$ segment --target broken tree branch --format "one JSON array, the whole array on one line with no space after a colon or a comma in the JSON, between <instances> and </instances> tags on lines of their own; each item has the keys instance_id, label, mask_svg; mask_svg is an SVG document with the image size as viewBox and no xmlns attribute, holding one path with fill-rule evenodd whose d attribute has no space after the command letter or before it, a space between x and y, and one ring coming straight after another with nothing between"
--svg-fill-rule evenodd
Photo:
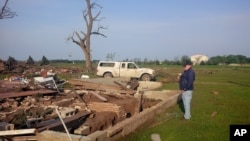
<instances>
[{"instance_id":1,"label":"broken tree branch","mask_svg":"<svg viewBox=\"0 0 250 141\"><path fill-rule=\"evenodd\" d=\"M10 18L14 18L12 17L17 16L15 12L12 12L10 8L8 6L7 8L8 0L5 0L3 7L1 8L0 15L0 19Z\"/></svg>"}]
</instances>

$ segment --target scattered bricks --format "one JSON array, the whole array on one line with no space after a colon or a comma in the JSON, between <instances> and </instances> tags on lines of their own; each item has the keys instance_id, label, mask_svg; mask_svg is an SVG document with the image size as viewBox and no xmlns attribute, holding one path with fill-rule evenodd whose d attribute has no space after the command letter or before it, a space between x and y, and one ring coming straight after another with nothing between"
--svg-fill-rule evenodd
<instances>
[{"instance_id":1,"label":"scattered bricks","mask_svg":"<svg viewBox=\"0 0 250 141\"><path fill-rule=\"evenodd\" d=\"M76 109L72 108L62 108L64 109L60 109L60 113L63 119L64 118L69 117L75 115L76 111Z\"/></svg>"},{"instance_id":2,"label":"scattered bricks","mask_svg":"<svg viewBox=\"0 0 250 141\"><path fill-rule=\"evenodd\" d=\"M52 102L51 97L47 96L43 96L45 97L39 99L39 102L42 102L40 103L46 106L52 105Z\"/></svg>"},{"instance_id":3,"label":"scattered bricks","mask_svg":"<svg viewBox=\"0 0 250 141\"><path fill-rule=\"evenodd\" d=\"M5 121L3 120L7 118L5 117L7 117L5 112L0 112L0 121Z\"/></svg>"},{"instance_id":4,"label":"scattered bricks","mask_svg":"<svg viewBox=\"0 0 250 141\"><path fill-rule=\"evenodd\" d=\"M89 134L90 134L90 127L88 126L82 126L78 128L79 129L74 130L74 134L80 135L84 135L85 136Z\"/></svg>"},{"instance_id":5,"label":"scattered bricks","mask_svg":"<svg viewBox=\"0 0 250 141\"><path fill-rule=\"evenodd\" d=\"M15 101L11 104L11 107L15 109L18 108L18 103L19 102Z\"/></svg>"},{"instance_id":6,"label":"scattered bricks","mask_svg":"<svg viewBox=\"0 0 250 141\"><path fill-rule=\"evenodd\" d=\"M53 103L53 104L58 106L61 107L67 107L72 104L74 99L72 98L70 99L64 99L60 101L54 102Z\"/></svg>"},{"instance_id":7,"label":"scattered bricks","mask_svg":"<svg viewBox=\"0 0 250 141\"><path fill-rule=\"evenodd\" d=\"M86 104L84 103L73 103L72 105L75 109L80 110L82 110L86 108Z\"/></svg>"},{"instance_id":8,"label":"scattered bricks","mask_svg":"<svg viewBox=\"0 0 250 141\"><path fill-rule=\"evenodd\" d=\"M39 100L43 102L41 103L46 106L53 104L52 103L52 101L50 100Z\"/></svg>"},{"instance_id":9,"label":"scattered bricks","mask_svg":"<svg viewBox=\"0 0 250 141\"><path fill-rule=\"evenodd\" d=\"M90 109L95 111L98 112L108 111L116 113L120 121L121 120L126 118L126 112L122 107L112 103L98 102L91 102L89 103L88 104L88 105Z\"/></svg>"},{"instance_id":10,"label":"scattered bricks","mask_svg":"<svg viewBox=\"0 0 250 141\"><path fill-rule=\"evenodd\" d=\"M2 108L5 109L5 108L9 108L10 106L9 102L5 102L1 104Z\"/></svg>"},{"instance_id":11,"label":"scattered bricks","mask_svg":"<svg viewBox=\"0 0 250 141\"><path fill-rule=\"evenodd\" d=\"M6 122L0 122L0 131L9 130L14 130L14 124L10 124Z\"/></svg>"}]
</instances>

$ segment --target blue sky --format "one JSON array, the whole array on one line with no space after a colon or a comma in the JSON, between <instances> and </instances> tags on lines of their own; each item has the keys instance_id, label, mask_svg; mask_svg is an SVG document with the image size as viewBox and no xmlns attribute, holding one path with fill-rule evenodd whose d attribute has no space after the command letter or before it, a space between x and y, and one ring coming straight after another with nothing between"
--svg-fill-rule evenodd
<instances>
[{"instance_id":1,"label":"blue sky","mask_svg":"<svg viewBox=\"0 0 250 141\"><path fill-rule=\"evenodd\" d=\"M149 0L96 0L102 7L100 17L106 17L99 24L109 28L101 32L108 37L96 36L92 36L91 49L92 47L92 59L102 60L106 58L107 54L115 53L115 60L119 60L139 58L142 59L172 60L180 58L184 55L204 54L210 57L220 55L243 55L250 57L250 0ZM66 40L68 36L72 35L73 31L85 31L85 27L82 12L86 8L85 0L10 0L9 7L19 15L11 19L0 20L0 59L6 60L9 56L13 57L17 60L27 60L30 55L35 60L41 60L42 56L46 56L49 59L84 59L82 50L75 44Z\"/></svg>"}]
</instances>

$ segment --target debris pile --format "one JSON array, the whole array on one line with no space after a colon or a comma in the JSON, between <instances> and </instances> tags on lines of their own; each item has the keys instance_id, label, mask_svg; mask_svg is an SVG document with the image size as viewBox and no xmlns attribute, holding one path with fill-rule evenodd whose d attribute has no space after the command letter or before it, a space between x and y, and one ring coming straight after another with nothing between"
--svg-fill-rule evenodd
<instances>
[{"instance_id":1,"label":"debris pile","mask_svg":"<svg viewBox=\"0 0 250 141\"><path fill-rule=\"evenodd\" d=\"M41 76L33 77L33 80L26 79L25 77L16 77L16 79L9 78L0 81L0 139L20 140L20 138L24 138L27 140L36 140L36 133L42 132L45 130L51 130L86 136L98 130L104 130L127 118L128 118L141 111L142 107L149 107L154 105L161 101L153 100L140 99L133 97L139 84L138 82L134 80L126 83L125 85L117 81L113 81L113 85L105 84L106 80L101 81L103 82L91 81L95 79L73 79L68 81L56 79L56 72L42 70L37 74ZM63 84L69 83L71 87L63 90Z\"/></svg>"}]
</instances>

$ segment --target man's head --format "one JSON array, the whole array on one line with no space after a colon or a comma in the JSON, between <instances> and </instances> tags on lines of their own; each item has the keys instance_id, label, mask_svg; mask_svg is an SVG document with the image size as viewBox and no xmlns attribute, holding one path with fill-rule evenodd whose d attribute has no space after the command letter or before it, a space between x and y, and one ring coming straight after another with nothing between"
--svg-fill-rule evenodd
<instances>
[{"instance_id":1,"label":"man's head","mask_svg":"<svg viewBox=\"0 0 250 141\"><path fill-rule=\"evenodd\" d=\"M191 69L192 63L191 61L185 61L183 65L184 69L184 70L188 70L190 67Z\"/></svg>"}]
</instances>

